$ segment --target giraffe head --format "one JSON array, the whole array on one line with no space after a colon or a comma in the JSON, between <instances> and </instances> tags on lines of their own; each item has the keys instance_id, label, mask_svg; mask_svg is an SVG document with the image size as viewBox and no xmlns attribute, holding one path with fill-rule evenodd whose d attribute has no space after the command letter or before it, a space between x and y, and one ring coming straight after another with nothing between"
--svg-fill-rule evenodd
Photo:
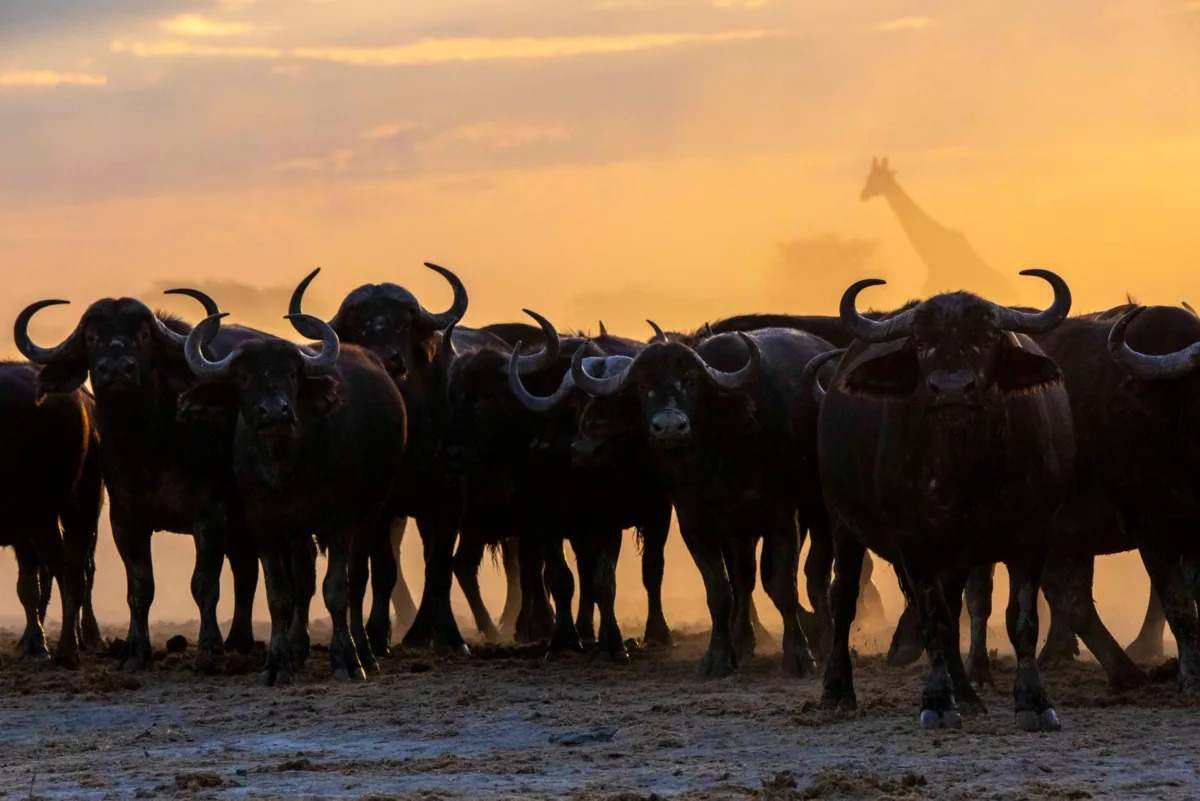
<instances>
[{"instance_id":1,"label":"giraffe head","mask_svg":"<svg viewBox=\"0 0 1200 801\"><path fill-rule=\"evenodd\" d=\"M860 194L860 200L865 201L883 192L894 180L895 171L889 168L887 156L882 158L873 158L872 165Z\"/></svg>"}]
</instances>

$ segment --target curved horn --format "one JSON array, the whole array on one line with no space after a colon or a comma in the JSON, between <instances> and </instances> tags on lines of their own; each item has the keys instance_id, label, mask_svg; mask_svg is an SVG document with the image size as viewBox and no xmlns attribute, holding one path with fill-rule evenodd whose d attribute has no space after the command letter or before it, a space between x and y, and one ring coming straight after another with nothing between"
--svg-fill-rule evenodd
<instances>
[{"instance_id":1,"label":"curved horn","mask_svg":"<svg viewBox=\"0 0 1200 801\"><path fill-rule=\"evenodd\" d=\"M540 351L530 354L523 354L519 353L520 343L513 352L516 356L519 370L522 375L529 375L550 367L558 360L561 351L560 346L560 340L557 330L549 320L538 313L529 309L522 310L537 322L542 330L544 341L544 345Z\"/></svg>"},{"instance_id":2,"label":"curved horn","mask_svg":"<svg viewBox=\"0 0 1200 801\"><path fill-rule=\"evenodd\" d=\"M320 328L308 326L304 321L304 313L302 309L302 299L305 292L311 283L320 272L321 268L317 267L308 274L297 286L293 292L289 302L288 315L297 315L297 319L293 321L293 325L300 334L311 339L319 339L323 336Z\"/></svg>"},{"instance_id":3,"label":"curved horn","mask_svg":"<svg viewBox=\"0 0 1200 801\"><path fill-rule=\"evenodd\" d=\"M36 312L49 306L70 304L68 300L54 299L45 299L31 304L21 311L14 324L14 340L18 349L29 361L39 364L47 364L67 354L77 346L79 337L80 328L78 324L73 332L59 344L51 348L47 348L36 345L29 336L27 330L28 324Z\"/></svg>"},{"instance_id":4,"label":"curved horn","mask_svg":"<svg viewBox=\"0 0 1200 801\"><path fill-rule=\"evenodd\" d=\"M881 342L898 339L908 335L911 331L914 309L910 309L879 321L872 320L860 314L856 307L857 296L863 289L873 286L885 285L887 282L881 279L872 278L857 281L846 290L841 300L839 310L842 323L856 338L869 343Z\"/></svg>"},{"instance_id":5,"label":"curved horn","mask_svg":"<svg viewBox=\"0 0 1200 801\"><path fill-rule=\"evenodd\" d=\"M702 329L702 336L707 338L715 335L710 322L705 322L705 323Z\"/></svg>"},{"instance_id":6,"label":"curved horn","mask_svg":"<svg viewBox=\"0 0 1200 801\"><path fill-rule=\"evenodd\" d=\"M468 306L468 296L465 287L457 276L451 271L436 264L425 262L424 266L442 275L451 286L453 290L453 299L451 307L446 311L439 314L430 313L423 307L419 310L428 323L440 329L446 329L458 323L466 313Z\"/></svg>"},{"instance_id":7,"label":"curved horn","mask_svg":"<svg viewBox=\"0 0 1200 801\"><path fill-rule=\"evenodd\" d=\"M826 363L835 358L839 357L845 353L845 349L833 349L819 354L810 359L803 369L800 378L800 385L802 393L811 384L811 394L818 404L825 398L826 390L820 385L819 373Z\"/></svg>"},{"instance_id":8,"label":"curved horn","mask_svg":"<svg viewBox=\"0 0 1200 801\"><path fill-rule=\"evenodd\" d=\"M183 288L175 288L164 291L165 295L182 295L193 299L201 303L205 310L206 316L211 316L220 312L219 306L209 295L198 289L185 287Z\"/></svg>"},{"instance_id":9,"label":"curved horn","mask_svg":"<svg viewBox=\"0 0 1200 801\"><path fill-rule=\"evenodd\" d=\"M204 307L206 316L210 316L220 313L219 305L207 294L200 290L192 288L174 288L163 292L167 295L181 295L189 297L197 301ZM183 347L186 343L187 335L174 331L163 322L157 314L152 314L155 321L157 330L162 338ZM208 344L211 340L207 340L202 344Z\"/></svg>"},{"instance_id":10,"label":"curved horn","mask_svg":"<svg viewBox=\"0 0 1200 801\"><path fill-rule=\"evenodd\" d=\"M756 377L761 367L761 353L756 342L746 334L742 332L737 333L749 351L747 363L737 371L725 372L714 368L697 353L696 354L705 368L706 373L716 386L727 391L737 391L745 386Z\"/></svg>"},{"instance_id":11,"label":"curved horn","mask_svg":"<svg viewBox=\"0 0 1200 801\"><path fill-rule=\"evenodd\" d=\"M1187 300L1181 302L1182 307L1193 314L1193 316L1200 317L1196 310Z\"/></svg>"},{"instance_id":12,"label":"curved horn","mask_svg":"<svg viewBox=\"0 0 1200 801\"><path fill-rule=\"evenodd\" d=\"M1122 316L1111 328L1108 339L1108 347L1113 359L1131 375L1141 379L1168 379L1182 377L1194 371L1200 363L1200 342L1194 343L1183 349L1169 354L1157 355L1144 354L1131 348L1125 341L1126 330L1131 322L1146 309L1140 305Z\"/></svg>"},{"instance_id":13,"label":"curved horn","mask_svg":"<svg viewBox=\"0 0 1200 801\"><path fill-rule=\"evenodd\" d=\"M220 326L220 320L228 313L218 313L208 316L194 327L185 339L184 354L187 365L196 376L203 379L219 379L226 374L237 351L232 351L217 362L209 361L203 352L204 344L211 341L216 336Z\"/></svg>"},{"instance_id":14,"label":"curved horn","mask_svg":"<svg viewBox=\"0 0 1200 801\"><path fill-rule=\"evenodd\" d=\"M538 396L529 392L522 383L520 376L520 350L522 343L518 341L514 350L510 356L507 369L508 383L511 391L524 407L536 412L545 412L554 408L565 399L575 385L571 371L567 371L563 376L559 386L550 396Z\"/></svg>"},{"instance_id":15,"label":"curved horn","mask_svg":"<svg viewBox=\"0 0 1200 801\"><path fill-rule=\"evenodd\" d=\"M614 394L622 389L628 380L636 358L631 358L624 368L616 375L597 378L589 374L584 367L586 348L581 347L573 354L570 373L574 384L591 396L604 396Z\"/></svg>"},{"instance_id":16,"label":"curved horn","mask_svg":"<svg viewBox=\"0 0 1200 801\"><path fill-rule=\"evenodd\" d=\"M650 342L666 342L667 338L663 330L655 321L647 319L646 322L650 325L654 332L654 337L651 338Z\"/></svg>"},{"instance_id":17,"label":"curved horn","mask_svg":"<svg viewBox=\"0 0 1200 801\"><path fill-rule=\"evenodd\" d=\"M1054 299L1050 307L1043 311L1034 313L1019 311L1006 306L994 304L996 322L999 327L1017 333L1037 334L1047 332L1059 324L1069 313L1072 301L1070 289L1063 279L1051 271L1042 269L1027 269L1020 272L1020 275L1035 276L1043 279L1051 285L1054 291Z\"/></svg>"},{"instance_id":18,"label":"curved horn","mask_svg":"<svg viewBox=\"0 0 1200 801\"><path fill-rule=\"evenodd\" d=\"M305 365L306 372L310 375L318 375L332 372L336 366L340 350L340 342L336 333L329 324L314 316L302 314L289 314L284 317L289 320L297 331L307 337L306 330L318 331L322 346L319 352L314 352L306 347L297 347Z\"/></svg>"},{"instance_id":19,"label":"curved horn","mask_svg":"<svg viewBox=\"0 0 1200 801\"><path fill-rule=\"evenodd\" d=\"M603 320L599 320L599 337L604 337L609 336Z\"/></svg>"}]
</instances>

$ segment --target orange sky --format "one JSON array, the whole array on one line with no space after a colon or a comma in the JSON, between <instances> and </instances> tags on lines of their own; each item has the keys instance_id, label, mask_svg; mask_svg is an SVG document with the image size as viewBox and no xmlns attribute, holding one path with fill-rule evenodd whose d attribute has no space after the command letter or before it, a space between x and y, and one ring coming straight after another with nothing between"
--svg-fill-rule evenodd
<instances>
[{"instance_id":1,"label":"orange sky","mask_svg":"<svg viewBox=\"0 0 1200 801\"><path fill-rule=\"evenodd\" d=\"M282 314L285 292L315 264L326 268L312 295L312 310L330 313L343 293L364 280L394 280L412 287L430 308L448 304L449 291L419 264L432 259L458 270L473 294L468 324L516 318L525 305L549 314L562 328L596 325L641 336L647 315L669 327L692 328L708 318L751 310L830 311L844 286L868 273L892 280L868 300L879 306L909 298L923 284L924 270L884 203L857 199L871 156L887 154L907 190L938 221L964 232L987 263L1007 274L1032 264L1057 269L1073 284L1078 311L1113 305L1127 290L1152 303L1199 298L1200 204L1189 181L1200 167L1200 1L1096 0L1092 2L784 2L780 0L409 0L389 4L365 0L19 0L0 4L0 243L5 284L0 322L38 296L71 297L77 307L46 312L33 333L47 339L72 326L82 305L104 295L145 295L184 281L218 286L217 301L244 320L263 324ZM1015 279L1013 302L1043 303L1045 286ZM161 304L194 317L186 302ZM6 326L0 356L13 352Z\"/></svg>"}]
</instances>

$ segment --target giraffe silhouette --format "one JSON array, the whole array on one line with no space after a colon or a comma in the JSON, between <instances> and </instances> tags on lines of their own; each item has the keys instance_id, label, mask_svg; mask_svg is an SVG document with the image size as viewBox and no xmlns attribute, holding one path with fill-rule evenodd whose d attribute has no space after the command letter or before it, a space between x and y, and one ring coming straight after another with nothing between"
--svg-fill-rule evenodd
<instances>
[{"instance_id":1,"label":"giraffe silhouette","mask_svg":"<svg viewBox=\"0 0 1200 801\"><path fill-rule=\"evenodd\" d=\"M996 300L1010 298L1013 293L1010 283L982 259L961 232L943 226L922 210L896 181L895 174L886 157L874 159L860 195L862 202L882 194L899 221L910 243L919 255L927 270L926 281L920 293L922 297L929 297L940 292L962 289Z\"/></svg>"}]
</instances>

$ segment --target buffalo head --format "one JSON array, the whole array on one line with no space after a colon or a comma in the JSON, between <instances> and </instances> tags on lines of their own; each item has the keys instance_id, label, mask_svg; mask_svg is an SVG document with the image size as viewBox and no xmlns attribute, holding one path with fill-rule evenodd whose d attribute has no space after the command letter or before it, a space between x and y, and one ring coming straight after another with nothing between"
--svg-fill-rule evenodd
<instances>
[{"instance_id":1,"label":"buffalo head","mask_svg":"<svg viewBox=\"0 0 1200 801\"><path fill-rule=\"evenodd\" d=\"M467 311L468 297L465 287L453 272L436 264L425 263L426 267L442 275L453 289L453 302L445 312L435 313L426 310L409 290L392 283L369 284L358 287L347 296L328 324L344 342L360 345L372 351L381 359L394 379L403 379L411 372L428 366L434 362L442 342ZM289 307L291 315L302 315L302 295L319 272L319 267L303 279L294 291ZM304 335L315 339L320 337L319 331L297 318L297 330Z\"/></svg>"},{"instance_id":2,"label":"buffalo head","mask_svg":"<svg viewBox=\"0 0 1200 801\"><path fill-rule=\"evenodd\" d=\"M162 319L141 302L130 298L108 299L94 301L82 315L73 332L57 346L43 347L34 343L28 333L29 322L38 311L49 306L69 303L64 300L42 300L29 305L18 315L14 327L14 339L19 350L29 361L43 366L39 379L39 394L74 391L91 376L93 388L100 397L138 391L150 384L157 371L173 372L178 365L188 328L178 321ZM199 301L210 315L219 312L216 303L202 292L192 289L173 289L166 293L187 295ZM168 380L182 377L171 374L166 376Z\"/></svg>"},{"instance_id":3,"label":"buffalo head","mask_svg":"<svg viewBox=\"0 0 1200 801\"><path fill-rule=\"evenodd\" d=\"M1041 277L1054 287L1054 302L1040 313L1002 306L965 292L945 293L877 321L861 315L854 306L858 294L867 287L886 283L878 279L860 280L847 289L841 301L841 321L866 347L853 349L839 372L840 388L848 394L907 399L932 412L951 411L963 415L982 408L1000 394L1030 390L1062 378L1057 365L1034 349L1023 347L1016 334L1042 333L1056 327L1068 314L1072 297L1065 281L1047 270L1025 270L1021 274Z\"/></svg>"},{"instance_id":4,"label":"buffalo head","mask_svg":"<svg viewBox=\"0 0 1200 801\"><path fill-rule=\"evenodd\" d=\"M244 342L223 358L213 362L203 353L202 344L216 335L223 314L215 314L206 318L189 333L184 344L184 353L188 367L203 383L184 394L180 401L180 414L195 413L216 406L236 409L243 425L250 430L274 439L289 439L307 418L327 415L340 405L340 383L337 366L340 347L338 337L330 326L316 318L287 315L297 330L320 332L321 347L316 350L276 338L266 338Z\"/></svg>"}]
</instances>

